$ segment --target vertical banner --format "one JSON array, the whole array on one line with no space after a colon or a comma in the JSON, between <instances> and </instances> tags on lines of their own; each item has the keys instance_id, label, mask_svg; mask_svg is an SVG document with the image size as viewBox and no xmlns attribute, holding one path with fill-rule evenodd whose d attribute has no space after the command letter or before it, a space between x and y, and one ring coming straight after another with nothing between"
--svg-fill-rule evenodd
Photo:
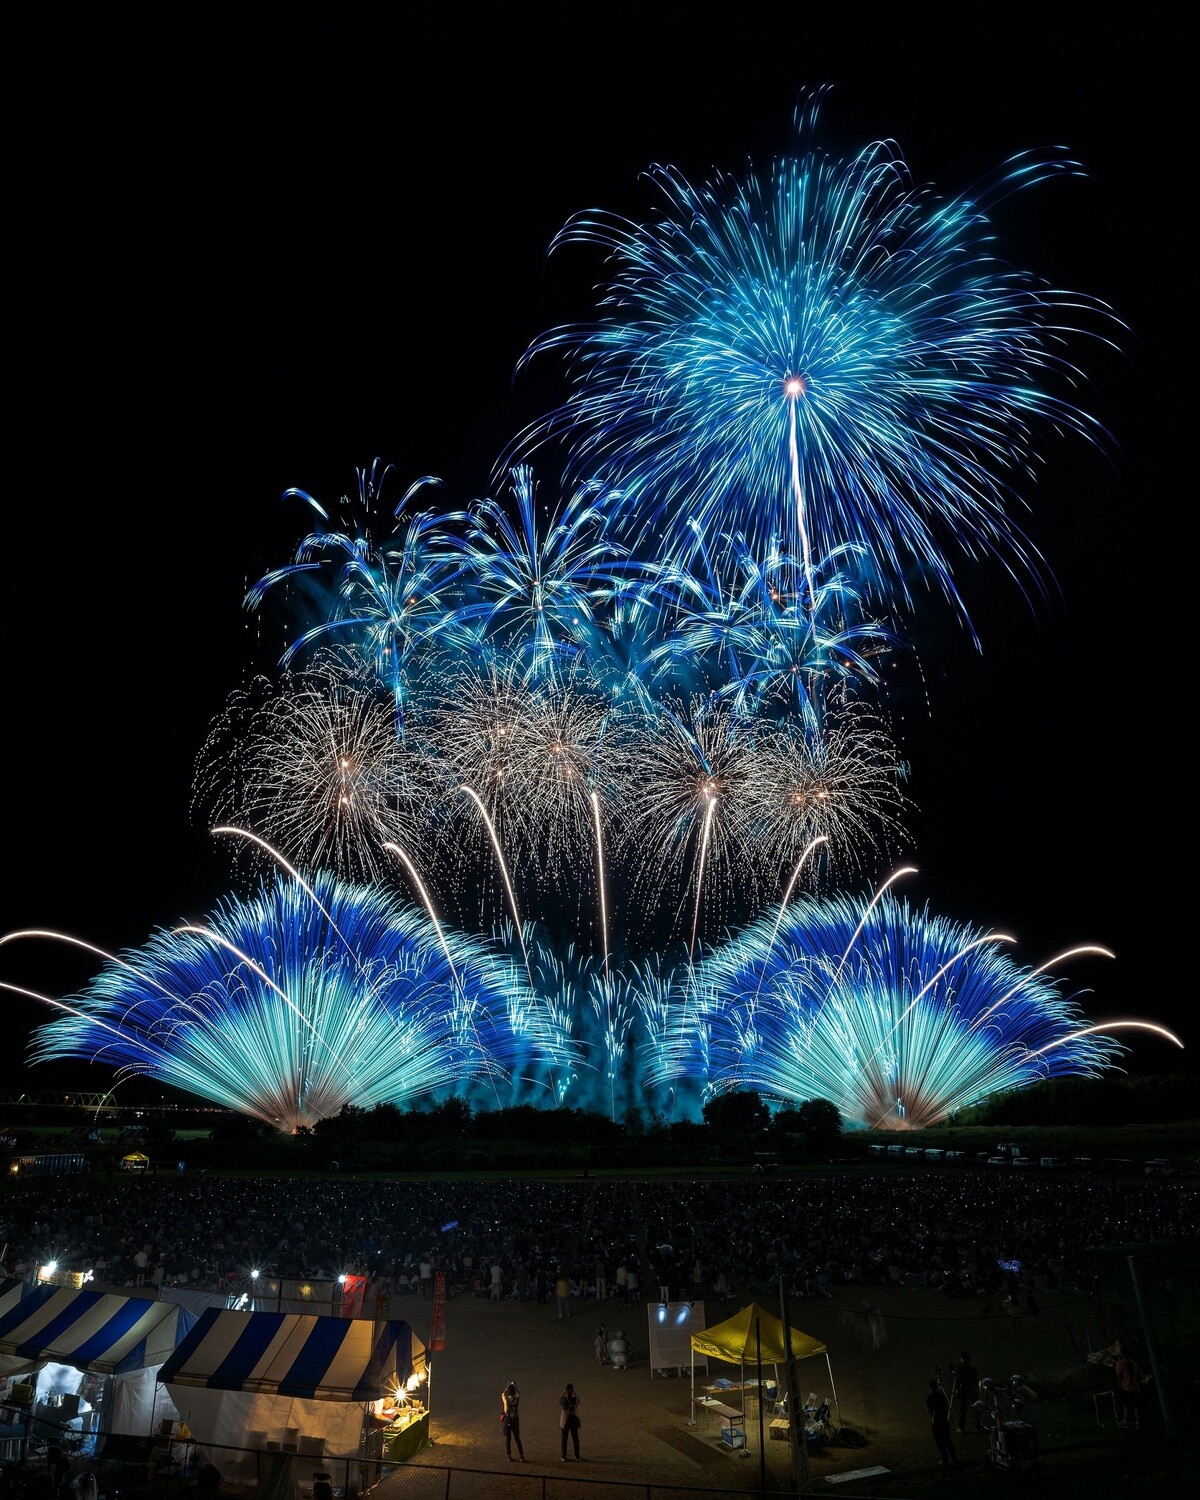
<instances>
[{"instance_id":1,"label":"vertical banner","mask_svg":"<svg viewBox=\"0 0 1200 1500\"><path fill-rule=\"evenodd\" d=\"M360 1315L366 1286L366 1276L347 1274L343 1285L340 1317L353 1319Z\"/></svg>"},{"instance_id":2,"label":"vertical banner","mask_svg":"<svg viewBox=\"0 0 1200 1500\"><path fill-rule=\"evenodd\" d=\"M438 1352L445 1349L446 1301L446 1280L444 1271L440 1271L435 1274L430 1352Z\"/></svg>"}]
</instances>

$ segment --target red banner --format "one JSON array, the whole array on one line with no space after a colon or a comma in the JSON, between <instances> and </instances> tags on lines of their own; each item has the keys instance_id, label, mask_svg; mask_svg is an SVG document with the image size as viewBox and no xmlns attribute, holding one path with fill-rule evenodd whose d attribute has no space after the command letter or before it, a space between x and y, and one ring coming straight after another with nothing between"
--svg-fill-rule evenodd
<instances>
[{"instance_id":1,"label":"red banner","mask_svg":"<svg viewBox=\"0 0 1200 1500\"><path fill-rule=\"evenodd\" d=\"M344 1318L355 1318L360 1315L366 1286L366 1276L346 1274L344 1281L340 1316Z\"/></svg>"},{"instance_id":2,"label":"red banner","mask_svg":"<svg viewBox=\"0 0 1200 1500\"><path fill-rule=\"evenodd\" d=\"M430 1345L430 1352L442 1351L445 1347L446 1295L445 1272L436 1272L434 1280L432 1327Z\"/></svg>"}]
</instances>

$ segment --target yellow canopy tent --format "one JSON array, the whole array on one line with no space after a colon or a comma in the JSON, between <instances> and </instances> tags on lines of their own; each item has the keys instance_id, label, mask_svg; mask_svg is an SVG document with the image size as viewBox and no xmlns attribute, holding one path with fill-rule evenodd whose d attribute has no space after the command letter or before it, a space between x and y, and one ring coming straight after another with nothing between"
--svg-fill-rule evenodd
<instances>
[{"instance_id":1,"label":"yellow canopy tent","mask_svg":"<svg viewBox=\"0 0 1200 1500\"><path fill-rule=\"evenodd\" d=\"M745 1419L745 1365L774 1365L778 1390L778 1365L788 1361L787 1336L782 1320L757 1304L752 1303L725 1321L691 1334L693 1404L695 1397L695 1353L740 1366L742 1423ZM795 1329L790 1329L791 1357L797 1361L825 1354L831 1392L840 1424L840 1410L827 1347L823 1342Z\"/></svg>"}]
</instances>

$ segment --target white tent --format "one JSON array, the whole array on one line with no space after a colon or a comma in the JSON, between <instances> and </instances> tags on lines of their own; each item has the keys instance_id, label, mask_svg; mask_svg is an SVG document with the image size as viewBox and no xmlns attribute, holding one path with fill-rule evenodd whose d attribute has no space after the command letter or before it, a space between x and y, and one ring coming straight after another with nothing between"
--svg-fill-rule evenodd
<instances>
[{"instance_id":1,"label":"white tent","mask_svg":"<svg viewBox=\"0 0 1200 1500\"><path fill-rule=\"evenodd\" d=\"M362 1454L364 1412L410 1382L427 1378L426 1349L406 1322L340 1318L331 1316L211 1309L202 1314L157 1375L196 1439L230 1447L256 1446L256 1442L287 1441L289 1435L323 1438L326 1455L352 1457Z\"/></svg>"},{"instance_id":2,"label":"white tent","mask_svg":"<svg viewBox=\"0 0 1200 1500\"><path fill-rule=\"evenodd\" d=\"M112 1377L103 1406L104 1429L108 1431L141 1435L149 1434L156 1414L156 1372L194 1323L194 1315L182 1306L118 1294L16 1282L0 1287L0 1374L13 1377L56 1366Z\"/></svg>"}]
</instances>

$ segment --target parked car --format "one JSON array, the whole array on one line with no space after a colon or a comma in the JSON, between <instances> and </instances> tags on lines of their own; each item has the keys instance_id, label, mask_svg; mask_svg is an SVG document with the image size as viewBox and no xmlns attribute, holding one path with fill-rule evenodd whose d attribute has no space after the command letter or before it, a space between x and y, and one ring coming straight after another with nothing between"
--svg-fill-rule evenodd
<instances>
[{"instance_id":1,"label":"parked car","mask_svg":"<svg viewBox=\"0 0 1200 1500\"><path fill-rule=\"evenodd\" d=\"M968 1153L964 1150L952 1150L946 1150L945 1159L948 1163L959 1163L968 1160Z\"/></svg>"},{"instance_id":2,"label":"parked car","mask_svg":"<svg viewBox=\"0 0 1200 1500\"><path fill-rule=\"evenodd\" d=\"M1017 1156L1009 1158L1010 1164L1013 1168L1027 1168L1034 1165L1032 1158L1021 1156Z\"/></svg>"},{"instance_id":3,"label":"parked car","mask_svg":"<svg viewBox=\"0 0 1200 1500\"><path fill-rule=\"evenodd\" d=\"M924 1152L924 1159L927 1161L936 1162L944 1160L946 1156L945 1150L941 1148L927 1148Z\"/></svg>"},{"instance_id":4,"label":"parked car","mask_svg":"<svg viewBox=\"0 0 1200 1500\"><path fill-rule=\"evenodd\" d=\"M1074 1169L1082 1171L1090 1171L1093 1165L1093 1158L1085 1156L1072 1157L1071 1165Z\"/></svg>"},{"instance_id":5,"label":"parked car","mask_svg":"<svg viewBox=\"0 0 1200 1500\"><path fill-rule=\"evenodd\" d=\"M870 1158L881 1159L885 1157L887 1148L881 1143L871 1143L868 1148Z\"/></svg>"},{"instance_id":6,"label":"parked car","mask_svg":"<svg viewBox=\"0 0 1200 1500\"><path fill-rule=\"evenodd\" d=\"M887 1147L887 1156L890 1158L898 1158L904 1156L904 1147L897 1144L889 1144Z\"/></svg>"},{"instance_id":7,"label":"parked car","mask_svg":"<svg viewBox=\"0 0 1200 1500\"><path fill-rule=\"evenodd\" d=\"M1059 1169L1065 1166L1065 1162L1063 1158L1052 1156L1045 1156L1040 1158L1039 1166L1045 1169Z\"/></svg>"},{"instance_id":8,"label":"parked car","mask_svg":"<svg viewBox=\"0 0 1200 1500\"><path fill-rule=\"evenodd\" d=\"M921 1148L910 1146L904 1148L904 1156L908 1159L916 1159L921 1157L923 1153Z\"/></svg>"},{"instance_id":9,"label":"parked car","mask_svg":"<svg viewBox=\"0 0 1200 1500\"><path fill-rule=\"evenodd\" d=\"M1145 1161L1145 1175L1160 1176L1167 1176L1174 1175L1174 1169L1167 1158L1155 1158Z\"/></svg>"},{"instance_id":10,"label":"parked car","mask_svg":"<svg viewBox=\"0 0 1200 1500\"><path fill-rule=\"evenodd\" d=\"M1011 1159L1006 1155L994 1155L987 1158L987 1164L990 1166L996 1166L1003 1167L1009 1165Z\"/></svg>"}]
</instances>

